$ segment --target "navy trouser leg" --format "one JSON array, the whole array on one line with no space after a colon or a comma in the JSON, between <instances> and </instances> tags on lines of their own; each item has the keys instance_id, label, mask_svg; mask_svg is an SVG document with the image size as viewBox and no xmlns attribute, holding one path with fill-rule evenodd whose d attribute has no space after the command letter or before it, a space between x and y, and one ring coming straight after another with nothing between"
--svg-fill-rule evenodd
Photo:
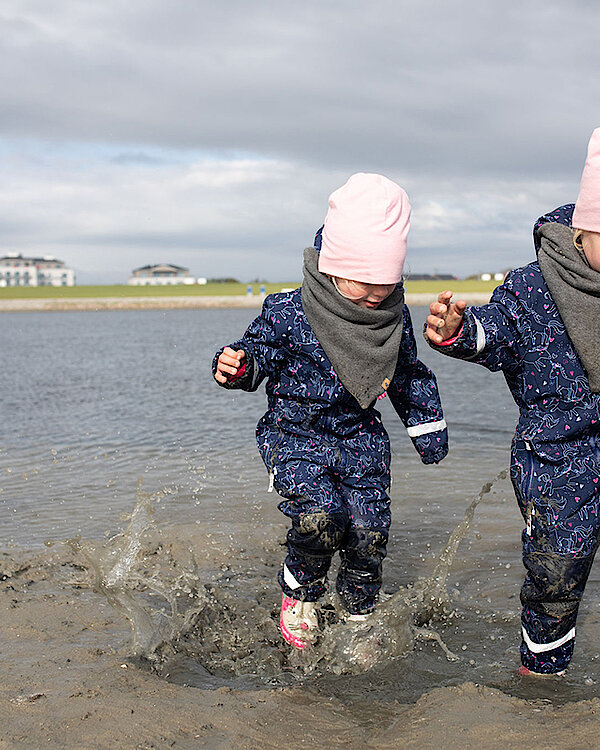
<instances>
[{"instance_id":1,"label":"navy trouser leg","mask_svg":"<svg viewBox=\"0 0 600 750\"><path fill-rule=\"evenodd\" d=\"M364 614L372 610L382 582L382 562L386 555L391 517L390 500L381 486L374 485L362 478L351 485L346 482L340 483L340 490L344 496L349 510L349 522L340 551L341 562L336 583L336 589L346 609L353 614Z\"/></svg>"},{"instance_id":2,"label":"navy trouser leg","mask_svg":"<svg viewBox=\"0 0 600 750\"><path fill-rule=\"evenodd\" d=\"M573 653L577 614L596 551L600 532L599 509L600 470L595 440L553 446L543 452L528 450L524 441L514 441L511 476L521 511L527 524L523 534L523 560L527 573L521 592L522 612L522 633L521 656L523 665L537 673L555 673L567 668Z\"/></svg>"},{"instance_id":3,"label":"navy trouser leg","mask_svg":"<svg viewBox=\"0 0 600 750\"><path fill-rule=\"evenodd\" d=\"M278 469L276 486L278 493L285 498L277 507L293 521L287 536L288 553L283 569L277 578L285 594L299 600L315 601L326 592L325 578L333 556L340 547L348 521L348 509L345 505L334 480L327 468L309 461L295 460L292 464Z\"/></svg>"},{"instance_id":4,"label":"navy trouser leg","mask_svg":"<svg viewBox=\"0 0 600 750\"><path fill-rule=\"evenodd\" d=\"M340 551L341 564L337 582L337 589L345 607L354 614L371 611L381 584L381 564L385 555L390 519L390 501L386 491L389 484L390 449L387 434L374 418L354 435L341 440L336 438L314 440L271 432L260 436L259 449L266 465L272 473L274 487L283 498L278 508L293 521L287 536L288 555L278 579L285 594L299 600L314 601L326 592L325 579L335 552Z\"/></svg>"}]
</instances>

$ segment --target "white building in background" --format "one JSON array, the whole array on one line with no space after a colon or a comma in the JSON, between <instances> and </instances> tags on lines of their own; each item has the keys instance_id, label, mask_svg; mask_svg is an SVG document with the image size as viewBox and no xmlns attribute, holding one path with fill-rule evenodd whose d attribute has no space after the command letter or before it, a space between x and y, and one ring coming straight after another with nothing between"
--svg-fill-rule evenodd
<instances>
[{"instance_id":1,"label":"white building in background","mask_svg":"<svg viewBox=\"0 0 600 750\"><path fill-rule=\"evenodd\" d=\"M158 264L145 266L134 270L131 277L128 281L128 285L178 285L183 284L188 285L195 284L196 280L189 274L189 269L170 264ZM198 279L198 283L206 283L206 279Z\"/></svg>"},{"instance_id":2,"label":"white building in background","mask_svg":"<svg viewBox=\"0 0 600 750\"><path fill-rule=\"evenodd\" d=\"M479 277L481 281L489 281L493 279L495 281L503 281L506 275L507 274L502 272L498 272L493 274L489 273L482 273Z\"/></svg>"},{"instance_id":3,"label":"white building in background","mask_svg":"<svg viewBox=\"0 0 600 750\"><path fill-rule=\"evenodd\" d=\"M65 263L50 255L39 257L25 257L21 254L8 252L0 258L0 286L75 286L75 275L73 269L66 267Z\"/></svg>"}]
</instances>

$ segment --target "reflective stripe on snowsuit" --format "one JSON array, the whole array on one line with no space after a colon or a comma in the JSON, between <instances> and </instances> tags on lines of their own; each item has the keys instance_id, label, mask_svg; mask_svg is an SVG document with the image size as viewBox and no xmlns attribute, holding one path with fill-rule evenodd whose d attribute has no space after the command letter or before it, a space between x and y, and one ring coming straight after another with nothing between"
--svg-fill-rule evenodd
<instances>
[{"instance_id":1,"label":"reflective stripe on snowsuit","mask_svg":"<svg viewBox=\"0 0 600 750\"><path fill-rule=\"evenodd\" d=\"M518 502L526 524L523 534L523 559L527 574L522 590L522 663L533 672L552 673L564 670L570 661L573 651L577 612L600 537L598 517L599 492L600 394L590 392L587 375L569 338L537 262L510 272L502 285L495 290L488 305L467 307L462 334L447 347L429 344L443 354L472 361L492 371L502 371L520 413L512 448L511 476ZM547 220L569 225L573 205L568 205L551 212L537 221L536 228Z\"/></svg>"}]
</instances>

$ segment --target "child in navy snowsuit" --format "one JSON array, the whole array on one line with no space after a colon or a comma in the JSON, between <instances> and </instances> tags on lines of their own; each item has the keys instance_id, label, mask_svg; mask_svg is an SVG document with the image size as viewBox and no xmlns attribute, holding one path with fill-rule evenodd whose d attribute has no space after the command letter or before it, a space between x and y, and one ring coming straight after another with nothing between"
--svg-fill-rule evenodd
<instances>
[{"instance_id":1,"label":"child in navy snowsuit","mask_svg":"<svg viewBox=\"0 0 600 750\"><path fill-rule=\"evenodd\" d=\"M418 359L411 321L401 283L410 213L408 198L400 187L381 175L353 174L346 184L330 196L328 213L322 231L320 252L314 247L305 249L302 288L267 296L260 316L252 322L242 338L217 353L213 366L214 377L221 386L254 391L265 378L269 408L257 425L257 445L270 476L270 487L284 498L278 508L292 520L287 537L288 553L278 579L283 591L280 625L283 638L300 649L314 640L318 626L316 602L326 591L326 576L336 550L341 559L336 588L348 617L363 620L373 609L381 584L390 520L390 442L374 403L387 392L424 463L437 463L447 454L447 432L434 375Z\"/></svg>"},{"instance_id":2,"label":"child in navy snowsuit","mask_svg":"<svg viewBox=\"0 0 600 750\"><path fill-rule=\"evenodd\" d=\"M511 452L511 478L525 525L522 536L523 560L527 573L521 592L522 612L521 674L562 674L572 658L578 609L600 538L600 249L600 128L592 136L577 203L563 206L541 217L534 225L534 242L539 260L509 273L487 305L466 307L464 301L451 302L452 292L443 292L431 306L426 332L430 345L448 355L476 362L493 371L502 370L520 413Z\"/></svg>"}]
</instances>

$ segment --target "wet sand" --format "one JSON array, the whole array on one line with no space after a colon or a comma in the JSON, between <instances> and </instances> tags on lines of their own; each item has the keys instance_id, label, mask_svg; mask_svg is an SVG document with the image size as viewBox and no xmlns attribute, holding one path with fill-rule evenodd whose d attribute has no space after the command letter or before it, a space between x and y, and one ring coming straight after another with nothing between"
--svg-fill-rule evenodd
<instances>
[{"instance_id":1,"label":"wet sand","mask_svg":"<svg viewBox=\"0 0 600 750\"><path fill-rule=\"evenodd\" d=\"M0 300L0 312L79 311L163 309L247 308L261 308L264 298L254 294L253 296L200 296L93 298L70 298L22 299ZM432 294L406 294L407 305L428 305L434 299ZM475 293L461 296L469 304L486 304L489 300L490 294Z\"/></svg>"},{"instance_id":2,"label":"wet sand","mask_svg":"<svg viewBox=\"0 0 600 750\"><path fill-rule=\"evenodd\" d=\"M127 619L90 588L90 577L73 551L60 545L41 553L5 549L0 556L0 639L3 665L0 687L0 748L251 748L342 747L384 750L394 748L515 748L529 745L560 750L595 747L600 726L600 698L557 706L546 700L523 700L471 682L430 691L413 704L379 700L347 701L333 694L328 699L311 684L242 689L223 686L207 689L171 683L129 658L130 634Z\"/></svg>"}]
</instances>

